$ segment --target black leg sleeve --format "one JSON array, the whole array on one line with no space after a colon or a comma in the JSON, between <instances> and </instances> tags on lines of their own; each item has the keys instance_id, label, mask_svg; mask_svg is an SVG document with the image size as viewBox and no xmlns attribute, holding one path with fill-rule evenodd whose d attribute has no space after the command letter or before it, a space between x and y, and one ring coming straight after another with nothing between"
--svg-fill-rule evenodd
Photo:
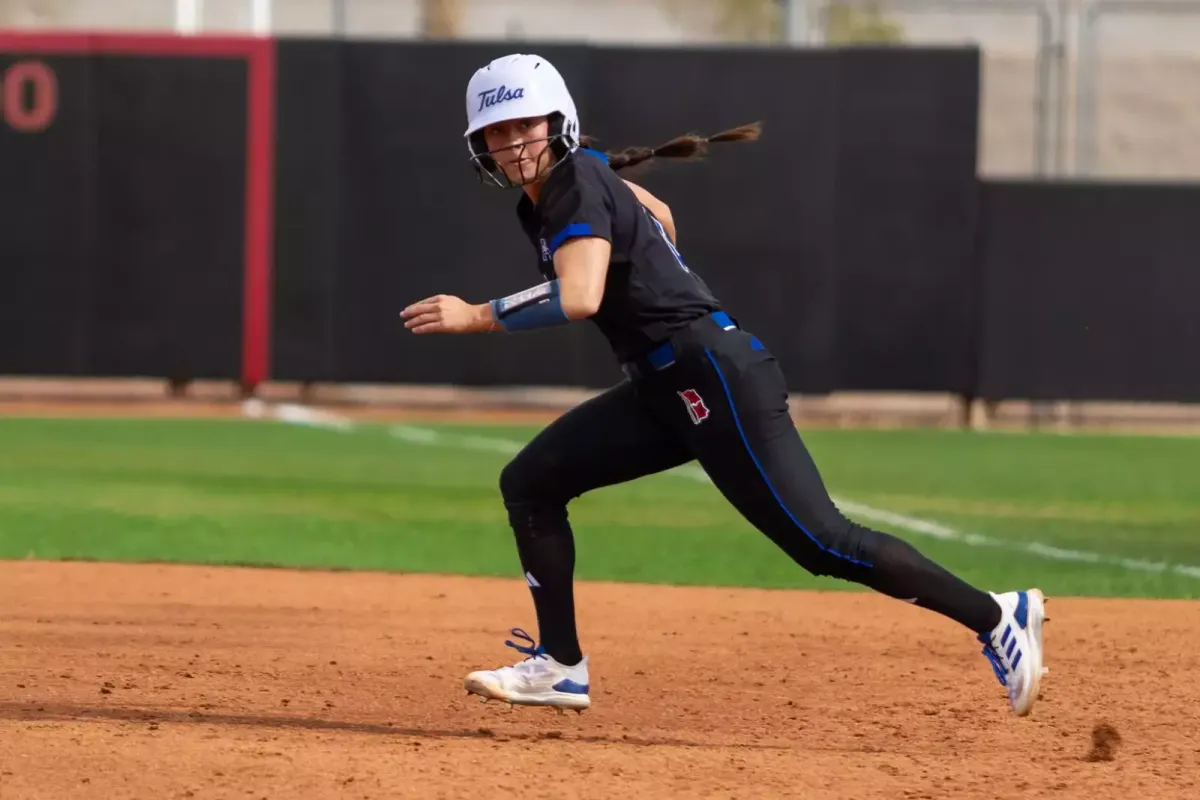
<instances>
[{"instance_id":1,"label":"black leg sleeve","mask_svg":"<svg viewBox=\"0 0 1200 800\"><path fill-rule=\"evenodd\" d=\"M936 564L901 539L852 523L834 505L815 465L788 414L786 384L774 360L759 347L748 345L703 353L707 363L689 371L697 394L702 393L707 416L697 423L680 403L675 418L687 432L693 451L722 494L754 525L804 568L816 575L831 576L865 585L880 592L941 613L978 632L991 630L999 621L999 607L988 593L974 588Z\"/></svg>"},{"instance_id":2,"label":"black leg sleeve","mask_svg":"<svg viewBox=\"0 0 1200 800\"><path fill-rule=\"evenodd\" d=\"M514 534L522 567L536 609L540 640L549 655L565 665L577 664L582 658L576 627L573 592L575 545L567 511L568 502L586 492L668 469L692 460L683 442L664 426L657 425L646 411L630 383L623 383L571 410L539 433L502 471L500 489Z\"/></svg>"}]
</instances>

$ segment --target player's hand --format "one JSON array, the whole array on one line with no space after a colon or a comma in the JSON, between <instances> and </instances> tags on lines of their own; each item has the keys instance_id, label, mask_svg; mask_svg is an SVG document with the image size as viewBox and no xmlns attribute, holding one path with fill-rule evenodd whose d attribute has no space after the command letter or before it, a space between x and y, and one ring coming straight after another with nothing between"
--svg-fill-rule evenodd
<instances>
[{"instance_id":1,"label":"player's hand","mask_svg":"<svg viewBox=\"0 0 1200 800\"><path fill-rule=\"evenodd\" d=\"M440 333L472 333L488 331L495 325L490 304L472 305L455 296L445 295L435 295L408 306L400 313L405 322L405 327L417 334Z\"/></svg>"}]
</instances>

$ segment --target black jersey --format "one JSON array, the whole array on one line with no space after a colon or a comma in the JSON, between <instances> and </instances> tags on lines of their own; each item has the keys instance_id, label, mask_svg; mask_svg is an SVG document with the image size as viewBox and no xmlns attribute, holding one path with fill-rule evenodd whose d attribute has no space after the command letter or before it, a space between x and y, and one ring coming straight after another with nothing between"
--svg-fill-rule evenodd
<instances>
[{"instance_id":1,"label":"black jersey","mask_svg":"<svg viewBox=\"0 0 1200 800\"><path fill-rule=\"evenodd\" d=\"M718 309L719 303L703 280L690 271L658 220L638 200L635 194L608 165L604 154L581 148L568 155L548 176L536 207L524 193L516 209L524 230L537 250L541 274L549 281L557 278L552 257L559 246L575 236L598 236L610 241L612 247L603 300L597 313L591 318L607 339L620 362L634 359L695 319Z\"/></svg>"}]
</instances>

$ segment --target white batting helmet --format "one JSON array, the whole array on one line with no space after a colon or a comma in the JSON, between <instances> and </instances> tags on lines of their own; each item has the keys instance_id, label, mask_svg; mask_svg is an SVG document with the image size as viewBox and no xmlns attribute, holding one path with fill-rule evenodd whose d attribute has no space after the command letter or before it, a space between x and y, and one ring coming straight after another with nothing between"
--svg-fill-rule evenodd
<instances>
[{"instance_id":1,"label":"white batting helmet","mask_svg":"<svg viewBox=\"0 0 1200 800\"><path fill-rule=\"evenodd\" d=\"M560 160L579 146L579 121L576 106L562 76L550 62L540 56L527 54L511 54L494 60L474 73L466 90L466 109L468 124L465 135L471 159L479 171L501 186L510 185L489 153L482 130L488 126L506 120L544 116L549 118L550 132L548 138L552 151Z\"/></svg>"}]
</instances>

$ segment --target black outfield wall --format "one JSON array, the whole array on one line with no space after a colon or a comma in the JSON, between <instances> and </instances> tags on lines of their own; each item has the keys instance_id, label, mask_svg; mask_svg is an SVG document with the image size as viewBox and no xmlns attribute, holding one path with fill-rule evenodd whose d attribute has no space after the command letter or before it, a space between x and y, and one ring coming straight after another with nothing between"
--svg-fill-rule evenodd
<instances>
[{"instance_id":1,"label":"black outfield wall","mask_svg":"<svg viewBox=\"0 0 1200 800\"><path fill-rule=\"evenodd\" d=\"M239 59L141 56L90 53L54 54L0 51L0 71L9 87L0 131L0 219L4 219L0 303L0 373L43 375L154 376L189 378L237 378L241 360L247 106L247 65Z\"/></svg>"}]
</instances>

